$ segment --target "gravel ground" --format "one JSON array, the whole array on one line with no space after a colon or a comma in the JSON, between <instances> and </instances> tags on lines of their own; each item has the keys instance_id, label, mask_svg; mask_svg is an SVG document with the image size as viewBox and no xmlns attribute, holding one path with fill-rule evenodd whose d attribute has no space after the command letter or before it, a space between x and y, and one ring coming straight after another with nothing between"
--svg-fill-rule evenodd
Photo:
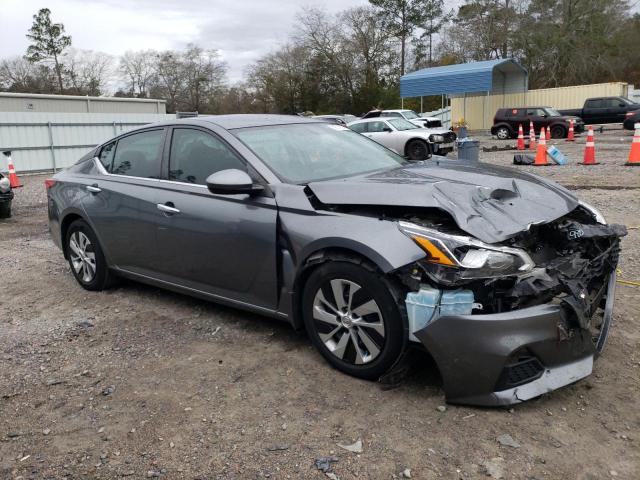
<instances>
[{"instance_id":1,"label":"gravel ground","mask_svg":"<svg viewBox=\"0 0 640 480\"><path fill-rule=\"evenodd\" d=\"M85 292L76 284L63 257L51 241L47 229L43 176L22 177L25 187L16 192L13 219L0 222L0 371L0 478L42 478L293 479L330 479L313 464L321 457L335 457L329 468L340 479L442 478L577 479L640 478L640 288L619 283L613 331L608 346L589 379L510 409L488 409L446 406L437 378L418 358L417 372L396 389L382 390L378 384L354 379L330 369L303 336L275 321L131 282L102 293ZM574 145L554 141L570 159L570 165L559 167L520 167L551 178L574 189L579 196L599 208L609 220L632 227L624 241L620 267L622 279L640 280L640 169L624 168L631 136L620 131L596 135L598 167L579 167L585 136ZM514 152L481 153L482 161L510 165ZM362 453L354 453L337 446L362 441ZM502 144L479 136L485 146Z\"/></svg>"}]
</instances>

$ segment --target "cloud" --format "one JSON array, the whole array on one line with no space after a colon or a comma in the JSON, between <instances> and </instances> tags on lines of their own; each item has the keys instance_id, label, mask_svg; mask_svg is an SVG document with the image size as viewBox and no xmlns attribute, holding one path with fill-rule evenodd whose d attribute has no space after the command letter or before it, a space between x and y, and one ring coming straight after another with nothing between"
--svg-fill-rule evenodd
<instances>
[{"instance_id":1,"label":"cloud","mask_svg":"<svg viewBox=\"0 0 640 480\"><path fill-rule=\"evenodd\" d=\"M74 48L102 51L117 56L128 50L155 49L159 50L182 48L188 43L196 43L205 48L218 49L229 66L229 80L233 82L241 80L246 67L260 57L286 42L295 25L295 16L306 3L294 0L266 1L262 0L160 0L49 0L47 4L55 21L64 23L67 33L72 35ZM2 0L3 5L0 17L0 57L23 55L28 43L25 35L32 22L32 17L42 6L42 0ZM337 12L353 6L367 5L367 0L318 0L312 4L331 12Z\"/></svg>"}]
</instances>

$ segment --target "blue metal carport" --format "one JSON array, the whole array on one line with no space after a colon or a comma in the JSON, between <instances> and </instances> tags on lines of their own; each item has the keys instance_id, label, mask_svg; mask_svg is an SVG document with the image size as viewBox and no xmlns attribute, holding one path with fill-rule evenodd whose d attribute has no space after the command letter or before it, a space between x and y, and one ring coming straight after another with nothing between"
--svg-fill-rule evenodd
<instances>
[{"instance_id":1,"label":"blue metal carport","mask_svg":"<svg viewBox=\"0 0 640 480\"><path fill-rule=\"evenodd\" d=\"M498 59L427 68L403 75L400 80L400 95L402 99L407 98L437 95L460 96L465 96L470 93L502 94L521 93L528 91L528 74L526 69L513 59Z\"/></svg>"}]
</instances>

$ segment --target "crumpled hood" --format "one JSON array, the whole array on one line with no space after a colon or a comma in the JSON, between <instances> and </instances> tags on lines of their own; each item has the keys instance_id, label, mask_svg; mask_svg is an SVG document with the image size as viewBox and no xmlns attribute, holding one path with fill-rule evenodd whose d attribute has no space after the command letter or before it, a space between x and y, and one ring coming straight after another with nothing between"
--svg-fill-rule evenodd
<instances>
[{"instance_id":1,"label":"crumpled hood","mask_svg":"<svg viewBox=\"0 0 640 480\"><path fill-rule=\"evenodd\" d=\"M434 156L432 160L417 163L391 170L337 180L322 181L310 183L309 187L320 202L330 205L358 205L437 208L448 212L456 222L460 229L487 243L501 242L529 228L531 224L548 223L570 212L578 206L578 201L572 193L555 183L527 173L481 163L471 165L457 160L445 160Z\"/></svg>"}]
</instances>

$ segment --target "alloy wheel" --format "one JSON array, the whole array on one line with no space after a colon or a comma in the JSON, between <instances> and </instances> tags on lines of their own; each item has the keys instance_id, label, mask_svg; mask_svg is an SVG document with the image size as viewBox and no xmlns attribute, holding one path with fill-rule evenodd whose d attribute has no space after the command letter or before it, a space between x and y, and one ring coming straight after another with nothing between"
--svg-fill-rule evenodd
<instances>
[{"instance_id":1,"label":"alloy wheel","mask_svg":"<svg viewBox=\"0 0 640 480\"><path fill-rule=\"evenodd\" d=\"M498 129L496 134L497 138L501 140L505 140L509 138L510 137L510 133L508 129L503 127Z\"/></svg>"},{"instance_id":2,"label":"alloy wheel","mask_svg":"<svg viewBox=\"0 0 640 480\"><path fill-rule=\"evenodd\" d=\"M96 259L92 243L86 234L79 230L72 233L69 240L70 256L72 266L76 274L83 282L88 283L92 281L96 274Z\"/></svg>"},{"instance_id":3,"label":"alloy wheel","mask_svg":"<svg viewBox=\"0 0 640 480\"><path fill-rule=\"evenodd\" d=\"M319 338L327 349L336 357L347 363L358 365L370 363L378 357L384 346L385 340L385 328L383 318L379 306L371 295L359 285L349 280L337 278L326 281L316 293L313 303L313 319Z\"/></svg>"}]
</instances>

